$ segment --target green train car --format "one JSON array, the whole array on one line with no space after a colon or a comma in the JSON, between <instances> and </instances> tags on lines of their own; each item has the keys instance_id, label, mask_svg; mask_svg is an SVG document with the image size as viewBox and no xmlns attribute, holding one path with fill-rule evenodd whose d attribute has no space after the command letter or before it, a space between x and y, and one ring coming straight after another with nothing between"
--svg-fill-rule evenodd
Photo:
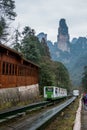
<instances>
[{"instance_id":1,"label":"green train car","mask_svg":"<svg viewBox=\"0 0 87 130\"><path fill-rule=\"evenodd\" d=\"M67 90L66 89L53 86L45 86L44 89L44 99L47 100L53 100L65 97L67 96Z\"/></svg>"}]
</instances>

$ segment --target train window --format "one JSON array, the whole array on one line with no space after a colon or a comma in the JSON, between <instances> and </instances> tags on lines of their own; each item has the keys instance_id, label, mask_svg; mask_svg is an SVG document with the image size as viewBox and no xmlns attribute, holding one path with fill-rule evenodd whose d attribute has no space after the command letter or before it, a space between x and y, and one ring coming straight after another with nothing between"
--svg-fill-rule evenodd
<instances>
[{"instance_id":1,"label":"train window","mask_svg":"<svg viewBox=\"0 0 87 130\"><path fill-rule=\"evenodd\" d=\"M55 92L57 95L57 88L55 88Z\"/></svg>"},{"instance_id":2,"label":"train window","mask_svg":"<svg viewBox=\"0 0 87 130\"><path fill-rule=\"evenodd\" d=\"M51 92L53 92L53 88L46 88L46 91Z\"/></svg>"}]
</instances>

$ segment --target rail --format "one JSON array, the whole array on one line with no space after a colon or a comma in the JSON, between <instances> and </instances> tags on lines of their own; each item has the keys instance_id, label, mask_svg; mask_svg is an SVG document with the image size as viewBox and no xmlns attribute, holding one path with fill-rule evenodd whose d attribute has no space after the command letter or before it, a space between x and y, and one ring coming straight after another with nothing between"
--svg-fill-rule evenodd
<instances>
[{"instance_id":1,"label":"rail","mask_svg":"<svg viewBox=\"0 0 87 130\"><path fill-rule=\"evenodd\" d=\"M53 117L57 116L58 113L70 104L77 98L75 97L73 97L64 103L50 110L49 110L41 115L31 124L30 123L28 127L27 125L27 129L25 125L25 129L27 130L39 130L37 129L42 130L49 121L53 119L51 118L55 118Z\"/></svg>"},{"instance_id":2,"label":"rail","mask_svg":"<svg viewBox=\"0 0 87 130\"><path fill-rule=\"evenodd\" d=\"M48 104L49 103L51 102L47 101L42 101L44 102L35 103L30 105L22 106L24 107L19 107L15 109L15 108L5 111L0 112L0 122L2 122L7 118L13 117L17 116L18 113L22 113L28 110L31 110L35 108L44 106Z\"/></svg>"}]
</instances>

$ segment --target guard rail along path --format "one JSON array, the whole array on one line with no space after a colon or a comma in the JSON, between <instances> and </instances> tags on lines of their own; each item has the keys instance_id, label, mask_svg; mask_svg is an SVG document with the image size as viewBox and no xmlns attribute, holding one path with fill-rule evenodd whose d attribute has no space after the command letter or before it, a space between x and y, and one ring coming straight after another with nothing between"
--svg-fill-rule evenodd
<instances>
[{"instance_id":1,"label":"guard rail along path","mask_svg":"<svg viewBox=\"0 0 87 130\"><path fill-rule=\"evenodd\" d=\"M42 114L30 124L27 122L27 125L22 127L23 128L19 128L19 130L25 130L23 129L28 130L35 130L40 129L38 130L43 130L48 122L53 118L57 116L58 113L70 104L76 99L76 97L72 97L72 98L68 100L64 103L58 106L47 111Z\"/></svg>"}]
</instances>

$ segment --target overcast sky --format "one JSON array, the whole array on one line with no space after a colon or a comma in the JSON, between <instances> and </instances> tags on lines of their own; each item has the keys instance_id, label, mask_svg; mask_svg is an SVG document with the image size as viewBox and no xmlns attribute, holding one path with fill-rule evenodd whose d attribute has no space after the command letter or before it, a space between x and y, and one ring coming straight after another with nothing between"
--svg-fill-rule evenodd
<instances>
[{"instance_id":1,"label":"overcast sky","mask_svg":"<svg viewBox=\"0 0 87 130\"><path fill-rule=\"evenodd\" d=\"M47 39L53 41L51 42L57 41L57 37L59 24L59 20L62 18L65 18L69 31L70 37L70 41L73 37L77 37L81 36L86 37L87 35L87 0L14 0L15 2L16 8L15 10L17 14L17 16L14 22L14 27L20 26L20 28L27 26L32 27L30 28L35 29L36 33L37 34L41 32L48 34L48 35Z\"/></svg>"}]
</instances>

